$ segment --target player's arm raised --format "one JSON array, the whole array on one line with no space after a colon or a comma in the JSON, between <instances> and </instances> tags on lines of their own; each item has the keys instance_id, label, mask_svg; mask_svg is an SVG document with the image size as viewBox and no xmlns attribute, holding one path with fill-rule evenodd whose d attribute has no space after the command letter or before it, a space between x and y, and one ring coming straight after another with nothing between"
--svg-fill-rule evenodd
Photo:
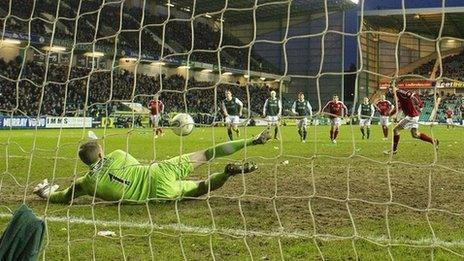
<instances>
[{"instance_id":1,"label":"player's arm raised","mask_svg":"<svg viewBox=\"0 0 464 261\"><path fill-rule=\"evenodd\" d=\"M71 199L79 197L84 195L87 193L83 189L82 184L84 181L85 177L80 177L70 186L64 190L58 191L56 190L60 187L56 184L52 186L46 179L41 183L40 183L35 187L33 192L41 198L44 199L48 199L52 203L70 203Z\"/></svg>"}]
</instances>

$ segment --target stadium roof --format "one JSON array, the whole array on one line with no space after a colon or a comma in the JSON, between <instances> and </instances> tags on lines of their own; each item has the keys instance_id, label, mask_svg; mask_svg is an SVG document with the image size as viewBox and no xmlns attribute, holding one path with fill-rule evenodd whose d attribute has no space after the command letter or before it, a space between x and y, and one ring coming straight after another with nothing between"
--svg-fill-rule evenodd
<instances>
[{"instance_id":1,"label":"stadium roof","mask_svg":"<svg viewBox=\"0 0 464 261\"><path fill-rule=\"evenodd\" d=\"M432 38L436 38L439 34L442 20L442 14L445 14L445 17L442 36L451 37L464 38L464 31L461 29L464 28L464 5L463 7L433 8L409 8L404 10L404 13L406 17L406 31L414 33ZM387 28L397 31L401 31L403 27L403 10L401 9L392 9L388 10L370 10L364 12L364 18L369 25L378 29Z\"/></svg>"},{"instance_id":2,"label":"stadium roof","mask_svg":"<svg viewBox=\"0 0 464 261\"><path fill-rule=\"evenodd\" d=\"M287 0L258 0L258 7L256 10L256 20L260 22L280 18L287 18L288 5L291 3L291 16L297 16L305 14L312 14L325 13L324 1L320 0L295 0L291 1ZM228 23L237 24L245 24L253 21L253 8L255 1L253 0L231 0L227 1L227 10L224 14L224 18ZM195 15L206 13L209 13L218 18L220 17L220 12L225 6L226 0L202 0L200 1L196 1L195 8ZM334 11L340 11L349 9L355 6L351 0L327 0L327 7L329 12ZM177 8L184 10L192 10L193 0L171 0L171 3Z\"/></svg>"}]
</instances>

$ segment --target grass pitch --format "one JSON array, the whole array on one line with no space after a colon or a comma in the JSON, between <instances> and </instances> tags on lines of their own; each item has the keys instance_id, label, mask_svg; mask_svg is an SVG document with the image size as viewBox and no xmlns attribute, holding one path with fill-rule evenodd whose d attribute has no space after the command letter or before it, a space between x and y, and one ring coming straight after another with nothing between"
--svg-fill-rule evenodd
<instances>
[{"instance_id":1,"label":"grass pitch","mask_svg":"<svg viewBox=\"0 0 464 261\"><path fill-rule=\"evenodd\" d=\"M310 126L307 144L300 143L295 127L282 127L281 141L272 141L265 145L250 147L229 158L220 159L195 171L191 179L203 179L210 173L222 170L227 162L246 159L258 162L261 169L253 173L232 178L219 190L199 199L142 205L121 205L85 197L77 199L70 205L48 204L31 194L33 187L44 178L53 179L63 187L68 186L75 176L83 175L87 169L77 158L78 141L86 139L86 130L0 130L0 229L4 229L9 220L10 210L15 210L24 201L40 216L47 216L47 233L43 254L44 260L124 260L209 260L275 260L352 259L377 260L381 259L418 260L435 258L439 260L460 260L464 254L464 174L463 169L464 127L447 130L439 125L432 128L421 125L421 130L441 140L436 159L432 145L412 139L407 131L403 131L399 147L399 153L391 158L381 152L390 148L390 141L381 141L381 127L373 125L371 140L362 140L357 126L342 126L338 144L330 144L327 126ZM164 137L155 139L150 129L99 129L93 131L102 139L106 152L116 149L126 150L142 162L160 161L177 155L205 148L227 140L225 128L196 128L194 133L184 138L177 137L168 130ZM262 128L242 128L242 137L249 137L260 132ZM97 233L106 230L113 231L117 236L103 237Z\"/></svg>"}]
</instances>

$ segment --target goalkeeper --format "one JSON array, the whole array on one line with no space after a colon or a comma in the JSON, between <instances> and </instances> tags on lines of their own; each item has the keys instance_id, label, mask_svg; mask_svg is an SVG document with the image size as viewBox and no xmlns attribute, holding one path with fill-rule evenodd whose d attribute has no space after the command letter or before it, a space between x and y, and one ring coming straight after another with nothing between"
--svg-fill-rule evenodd
<instances>
[{"instance_id":1,"label":"goalkeeper","mask_svg":"<svg viewBox=\"0 0 464 261\"><path fill-rule=\"evenodd\" d=\"M242 149L246 146L252 146L266 143L270 138L270 133L266 130L254 138L227 142L204 150L182 155L165 161L148 165L142 165L131 155L121 150L116 150L104 156L102 148L96 141L90 141L80 145L79 156L84 163L90 167L90 171L82 177L76 179L72 186L57 192L59 186L50 184L45 180L34 188L34 193L40 197L54 203L69 203L72 199L85 195L93 196L108 201L122 201L130 203L144 203L148 200L161 200L180 199L186 197L198 197L219 188L232 176L242 173L248 173L257 169L257 165L248 161L244 164L232 163L226 165L224 172L212 174L209 178L201 181L184 180L194 169L215 158L230 155Z\"/></svg>"}]
</instances>

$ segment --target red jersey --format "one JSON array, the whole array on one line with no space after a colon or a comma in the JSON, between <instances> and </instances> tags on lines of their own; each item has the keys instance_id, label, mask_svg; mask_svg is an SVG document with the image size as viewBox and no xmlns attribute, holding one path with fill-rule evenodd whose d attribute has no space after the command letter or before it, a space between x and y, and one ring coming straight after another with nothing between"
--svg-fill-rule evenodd
<instances>
[{"instance_id":1,"label":"red jersey","mask_svg":"<svg viewBox=\"0 0 464 261\"><path fill-rule=\"evenodd\" d=\"M164 110L164 104L159 100L151 100L148 105L148 107L150 110L152 115L157 115L163 112Z\"/></svg>"},{"instance_id":2,"label":"red jersey","mask_svg":"<svg viewBox=\"0 0 464 261\"><path fill-rule=\"evenodd\" d=\"M343 111L345 110L346 112L347 108L343 102L339 101L335 102L336 101L331 100L324 106L323 110L324 112L327 107L329 109L329 113L333 115L330 115L330 118L333 118L343 116Z\"/></svg>"},{"instance_id":3,"label":"red jersey","mask_svg":"<svg viewBox=\"0 0 464 261\"><path fill-rule=\"evenodd\" d=\"M389 116L390 114L391 108L392 110L392 105L390 101L386 100L382 100L378 102L377 101L376 107L377 107L379 112L381 116Z\"/></svg>"},{"instance_id":4,"label":"red jersey","mask_svg":"<svg viewBox=\"0 0 464 261\"><path fill-rule=\"evenodd\" d=\"M445 111L446 117L447 118L453 118L453 110L449 109Z\"/></svg>"},{"instance_id":5,"label":"red jersey","mask_svg":"<svg viewBox=\"0 0 464 261\"><path fill-rule=\"evenodd\" d=\"M420 110L423 106L423 102L422 101L416 93L409 91L399 89L396 92L398 100L399 109L401 109L406 116L412 117L416 117L420 115Z\"/></svg>"}]
</instances>

